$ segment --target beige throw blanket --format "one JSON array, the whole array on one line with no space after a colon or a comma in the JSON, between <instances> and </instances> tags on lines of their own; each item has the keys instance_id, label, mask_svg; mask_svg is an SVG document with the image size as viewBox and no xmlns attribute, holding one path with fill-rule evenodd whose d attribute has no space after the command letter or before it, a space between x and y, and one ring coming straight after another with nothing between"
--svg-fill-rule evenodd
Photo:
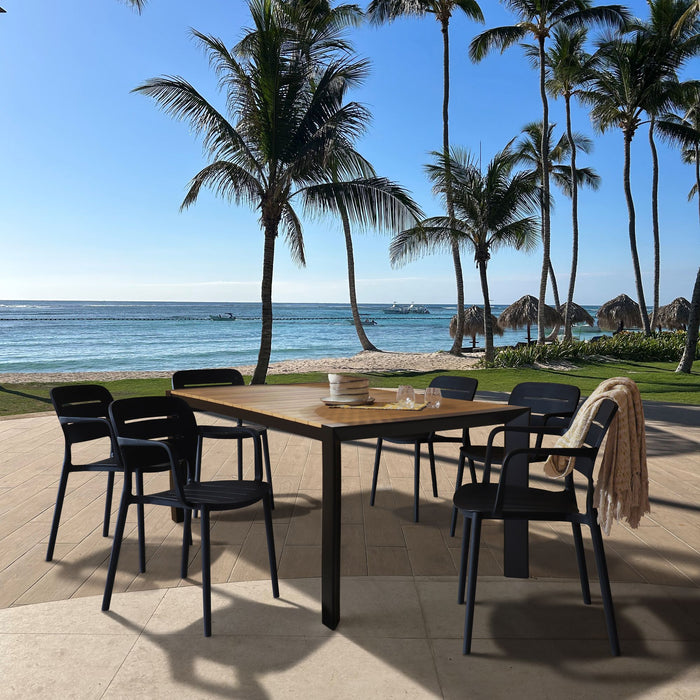
<instances>
[{"instance_id":1,"label":"beige throw blanket","mask_svg":"<svg viewBox=\"0 0 700 700\"><path fill-rule=\"evenodd\" d=\"M570 448L581 447L586 434L601 401L606 397L616 401L618 409L609 430L594 492L594 505L598 510L598 521L605 534L609 534L614 519L626 519L632 528L638 527L641 517L650 511L643 408L638 388L635 382L625 377L616 377L602 382L579 409L568 431L556 441L555 447ZM543 467L548 476L562 477L569 473L573 467L574 459L560 456L550 456Z\"/></svg>"}]
</instances>

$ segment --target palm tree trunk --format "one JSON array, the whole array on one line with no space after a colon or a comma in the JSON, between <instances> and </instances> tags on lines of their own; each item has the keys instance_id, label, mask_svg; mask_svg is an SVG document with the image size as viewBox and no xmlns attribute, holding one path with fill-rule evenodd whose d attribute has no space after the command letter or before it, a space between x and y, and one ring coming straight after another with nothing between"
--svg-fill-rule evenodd
<instances>
[{"instance_id":1,"label":"palm tree trunk","mask_svg":"<svg viewBox=\"0 0 700 700\"><path fill-rule=\"evenodd\" d=\"M572 341L572 330L571 315L577 270L578 258L579 233L578 226L578 190L576 172L576 147L573 135L571 123L570 97L567 93L565 100L567 137L570 145L571 153L570 163L572 178L572 256L570 278L567 297L567 309L565 319L564 341Z\"/></svg>"},{"instance_id":2,"label":"palm tree trunk","mask_svg":"<svg viewBox=\"0 0 700 700\"><path fill-rule=\"evenodd\" d=\"M696 277L691 303L691 308L685 346L684 351L678 366L675 372L690 374L697 349L700 320L700 267Z\"/></svg>"},{"instance_id":3,"label":"palm tree trunk","mask_svg":"<svg viewBox=\"0 0 700 700\"><path fill-rule=\"evenodd\" d=\"M551 282L554 302L554 306L558 312L561 307L556 277L550 257L549 266L549 278ZM547 342L552 342L557 340L558 334L561 326L558 322L553 328L549 335L545 338Z\"/></svg>"},{"instance_id":4,"label":"palm tree trunk","mask_svg":"<svg viewBox=\"0 0 700 700\"><path fill-rule=\"evenodd\" d=\"M449 44L449 19L444 19L440 21L443 40L443 106L442 110L443 122L443 152L445 160L445 178L447 213L450 227L454 229L455 218L451 186L451 181L449 127L449 101L450 79ZM461 355L464 333L464 296L463 275L458 241L453 238L451 245L457 292L457 322L453 344L450 352L455 355Z\"/></svg>"},{"instance_id":5,"label":"palm tree trunk","mask_svg":"<svg viewBox=\"0 0 700 700\"><path fill-rule=\"evenodd\" d=\"M356 294L353 245L349 220L345 208L341 207L340 213L344 231L347 257L348 279L350 303L354 326L363 350L377 351L378 350L367 337L363 327L358 308Z\"/></svg>"},{"instance_id":6,"label":"palm tree trunk","mask_svg":"<svg viewBox=\"0 0 700 700\"><path fill-rule=\"evenodd\" d=\"M696 184L696 193L698 201L698 206L699 218L700 220L700 146L696 144L695 149L695 156L694 160L695 164Z\"/></svg>"},{"instance_id":7,"label":"palm tree trunk","mask_svg":"<svg viewBox=\"0 0 700 700\"><path fill-rule=\"evenodd\" d=\"M650 328L656 328L656 317L658 312L659 304L660 270L660 245L658 203L659 171L659 167L658 156L654 138L655 119L653 115L650 120L649 133L649 139L652 157L652 195L651 199L654 254L653 304L652 314Z\"/></svg>"},{"instance_id":8,"label":"palm tree trunk","mask_svg":"<svg viewBox=\"0 0 700 700\"><path fill-rule=\"evenodd\" d=\"M631 145L632 135L629 129L624 129L624 170L623 174L624 188L628 211L629 225L628 229L638 300L645 335L649 337L650 333L649 319L647 314L638 255L636 240L636 218L630 180Z\"/></svg>"},{"instance_id":9,"label":"palm tree trunk","mask_svg":"<svg viewBox=\"0 0 700 700\"><path fill-rule=\"evenodd\" d=\"M545 36L540 36L538 40L539 44L540 88L543 112L541 143L543 206L542 236L543 240L543 255L539 295L538 318L538 343L544 344L545 340L544 313L544 308L547 286L547 277L549 269L550 259L550 201L549 170L550 166L549 157L549 130L548 103L546 90L545 59Z\"/></svg>"},{"instance_id":10,"label":"palm tree trunk","mask_svg":"<svg viewBox=\"0 0 700 700\"><path fill-rule=\"evenodd\" d=\"M272 334L273 317L272 304L272 289L274 258L274 252L277 227L271 223L265 223L265 230L264 249L261 290L262 322L260 347L257 364L250 384L264 384L271 356Z\"/></svg>"},{"instance_id":11,"label":"palm tree trunk","mask_svg":"<svg viewBox=\"0 0 700 700\"><path fill-rule=\"evenodd\" d=\"M495 355L493 341L493 331L488 287L486 262L479 259L478 264L481 285L484 302L484 325L485 347L485 361L488 366L493 364Z\"/></svg>"}]
</instances>

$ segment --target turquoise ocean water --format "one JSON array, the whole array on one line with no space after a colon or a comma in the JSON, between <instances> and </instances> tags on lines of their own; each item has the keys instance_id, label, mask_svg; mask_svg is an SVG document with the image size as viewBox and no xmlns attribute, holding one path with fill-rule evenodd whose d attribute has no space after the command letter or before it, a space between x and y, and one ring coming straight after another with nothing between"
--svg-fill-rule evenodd
<instances>
[{"instance_id":1,"label":"turquoise ocean water","mask_svg":"<svg viewBox=\"0 0 700 700\"><path fill-rule=\"evenodd\" d=\"M257 361L261 324L259 303L100 302L86 301L0 301L0 373L119 371L170 371L193 367L249 365ZM272 362L294 359L350 356L362 350L351 320L350 304L282 304L274 304ZM366 327L367 336L381 350L401 352L431 352L450 349L449 324L457 305L427 305L430 314L395 315L384 313L385 304L362 304L359 309L363 319L372 319L377 323ZM494 338L496 345L510 345L526 339L526 329ZM583 339L601 333L597 328L582 327L575 330ZM235 321L212 321L210 316L230 314L236 317ZM506 307L494 306L493 313L497 315ZM595 318L596 306L586 308ZM477 345L483 344L483 337L477 336ZM465 339L465 346L471 344L471 339Z\"/></svg>"}]
</instances>

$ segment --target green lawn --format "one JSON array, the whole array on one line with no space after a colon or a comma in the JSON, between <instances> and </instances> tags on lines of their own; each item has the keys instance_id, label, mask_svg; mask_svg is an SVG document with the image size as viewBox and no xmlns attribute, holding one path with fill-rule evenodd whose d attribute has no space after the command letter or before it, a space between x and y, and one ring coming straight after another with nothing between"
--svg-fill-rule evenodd
<instances>
[{"instance_id":1,"label":"green lawn","mask_svg":"<svg viewBox=\"0 0 700 700\"><path fill-rule=\"evenodd\" d=\"M689 375L677 374L675 370L677 363L612 362L600 364L581 364L570 370L534 369L488 369L465 372L401 372L367 373L372 387L393 387L407 382L417 388L426 387L432 378L441 374L462 374L478 377L480 391L510 392L515 384L524 381L547 381L576 384L580 388L583 396L587 396L604 379L615 376L628 376L637 382L644 400L696 405L700 405L700 375L697 371ZM54 384L42 383L0 384L0 417L52 410L48 392ZM116 398L131 396L162 394L171 386L168 378L149 379L130 379L103 383ZM327 382L327 376L321 372L289 375L270 375L267 383Z\"/></svg>"}]
</instances>

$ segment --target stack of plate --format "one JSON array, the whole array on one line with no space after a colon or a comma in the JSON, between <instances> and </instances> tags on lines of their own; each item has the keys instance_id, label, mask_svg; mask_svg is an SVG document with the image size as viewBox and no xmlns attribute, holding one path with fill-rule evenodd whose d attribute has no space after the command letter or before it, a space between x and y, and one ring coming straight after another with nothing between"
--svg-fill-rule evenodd
<instances>
[{"instance_id":1,"label":"stack of plate","mask_svg":"<svg viewBox=\"0 0 700 700\"><path fill-rule=\"evenodd\" d=\"M369 379L355 376L339 374L329 374L330 398L333 402L354 403L366 403L369 399Z\"/></svg>"}]
</instances>

